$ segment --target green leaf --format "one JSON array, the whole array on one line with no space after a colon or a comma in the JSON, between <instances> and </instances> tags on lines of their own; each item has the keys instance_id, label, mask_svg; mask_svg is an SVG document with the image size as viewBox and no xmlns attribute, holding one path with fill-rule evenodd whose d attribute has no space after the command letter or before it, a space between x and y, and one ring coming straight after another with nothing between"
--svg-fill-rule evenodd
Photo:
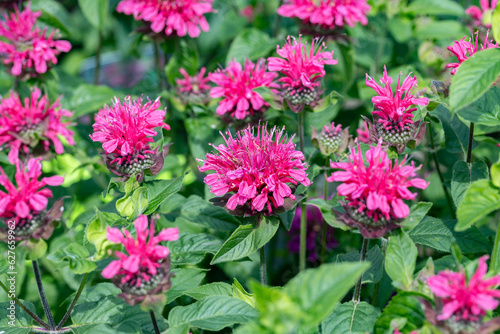
<instances>
[{"instance_id":1,"label":"green leaf","mask_svg":"<svg viewBox=\"0 0 500 334\"><path fill-rule=\"evenodd\" d=\"M413 228L423 219L430 209L432 207L433 203L427 202L418 202L413 205L410 210L410 213L404 220L400 225L406 229L411 229Z\"/></svg>"},{"instance_id":2,"label":"green leaf","mask_svg":"<svg viewBox=\"0 0 500 334\"><path fill-rule=\"evenodd\" d=\"M87 241L91 243L95 246L96 250L94 257L97 261L108 255L107 250L113 243L109 242L106 237L107 233L107 226L111 226L117 224L127 225L127 221L118 215L114 213L102 212L96 209L96 213L87 226L85 233Z\"/></svg>"},{"instance_id":3,"label":"green leaf","mask_svg":"<svg viewBox=\"0 0 500 334\"><path fill-rule=\"evenodd\" d=\"M171 310L168 320L171 327L175 327L188 324L193 327L198 327L206 330L217 331L237 323L245 323L256 319L258 315L257 311L245 302L235 298L224 296L211 296L187 306L178 306Z\"/></svg>"},{"instance_id":4,"label":"green leaf","mask_svg":"<svg viewBox=\"0 0 500 334\"><path fill-rule=\"evenodd\" d=\"M181 209L181 216L176 219L176 224L180 225L184 223L192 223L205 226L220 231L233 231L241 223L235 217L226 212L223 208L217 207L210 203L195 195L190 195Z\"/></svg>"},{"instance_id":5,"label":"green leaf","mask_svg":"<svg viewBox=\"0 0 500 334\"><path fill-rule=\"evenodd\" d=\"M413 281L413 276L418 252L417 248L410 237L402 230L400 230L389 237L389 239L385 261L385 269L388 275L393 281L393 285L400 289L409 288Z\"/></svg>"},{"instance_id":6,"label":"green leaf","mask_svg":"<svg viewBox=\"0 0 500 334\"><path fill-rule=\"evenodd\" d=\"M323 199L318 198L314 198L306 202L307 205L313 205L320 209L323 218L329 225L333 227L338 228L345 230L349 230L349 227L345 224L337 220L334 213L333 212L333 206L328 202L327 202Z\"/></svg>"},{"instance_id":7,"label":"green leaf","mask_svg":"<svg viewBox=\"0 0 500 334\"><path fill-rule=\"evenodd\" d=\"M491 127L500 125L500 88L493 86L481 97L471 104L459 110L458 113L461 117L476 124L480 124L485 125Z\"/></svg>"},{"instance_id":8,"label":"green leaf","mask_svg":"<svg viewBox=\"0 0 500 334\"><path fill-rule=\"evenodd\" d=\"M173 327L169 328L165 334L188 334L190 326L187 324L176 327Z\"/></svg>"},{"instance_id":9,"label":"green leaf","mask_svg":"<svg viewBox=\"0 0 500 334\"><path fill-rule=\"evenodd\" d=\"M82 274L92 272L97 266L95 262L87 259L89 258L89 253L85 247L75 243L73 243L62 249L58 249L53 253L48 256L48 259L54 262L59 263L63 262L69 264L69 269L76 274Z\"/></svg>"},{"instance_id":10,"label":"green leaf","mask_svg":"<svg viewBox=\"0 0 500 334\"><path fill-rule=\"evenodd\" d=\"M74 111L74 119L86 114L98 111L101 108L106 104L111 102L116 93L114 90L106 86L99 86L87 84L82 84L72 91L71 96L66 96L61 102L65 108Z\"/></svg>"},{"instance_id":11,"label":"green leaf","mask_svg":"<svg viewBox=\"0 0 500 334\"><path fill-rule=\"evenodd\" d=\"M492 22L491 22L493 34L495 41L499 41L500 39L500 6L496 6L496 7L492 15Z\"/></svg>"},{"instance_id":12,"label":"green leaf","mask_svg":"<svg viewBox=\"0 0 500 334\"><path fill-rule=\"evenodd\" d=\"M66 34L73 35L73 30L72 23L68 15L67 11L63 5L57 1L53 0L31 0L31 10L34 11L42 10L42 15L39 20L55 28L59 29Z\"/></svg>"},{"instance_id":13,"label":"green leaf","mask_svg":"<svg viewBox=\"0 0 500 334\"><path fill-rule=\"evenodd\" d=\"M82 303L89 302L93 302L98 301L104 297L109 296L115 296L121 293L121 289L117 287L112 283L102 282L104 283L99 283L93 286L88 287L83 290L78 300L77 301L77 305ZM71 301L74 296L74 294L71 297Z\"/></svg>"},{"instance_id":14,"label":"green leaf","mask_svg":"<svg viewBox=\"0 0 500 334\"><path fill-rule=\"evenodd\" d=\"M242 63L247 58L253 61L263 57L267 56L269 52L276 48L276 41L270 38L268 34L256 28L249 28L241 31L234 39L229 48L226 58L227 65L233 59L237 62Z\"/></svg>"},{"instance_id":15,"label":"green leaf","mask_svg":"<svg viewBox=\"0 0 500 334\"><path fill-rule=\"evenodd\" d=\"M408 232L408 234L414 242L437 250L443 252L451 252L452 243L455 240L461 251L466 254L475 253L488 253L491 249L491 245L488 240L477 228L473 227L461 232L456 232L454 228L457 220L447 219L442 219L426 216L415 228Z\"/></svg>"},{"instance_id":16,"label":"green leaf","mask_svg":"<svg viewBox=\"0 0 500 334\"><path fill-rule=\"evenodd\" d=\"M374 326L381 313L379 309L365 302L361 302L356 304L352 301L339 305L334 311L323 323L323 333L329 333L344 334L373 332Z\"/></svg>"},{"instance_id":17,"label":"green leaf","mask_svg":"<svg viewBox=\"0 0 500 334\"><path fill-rule=\"evenodd\" d=\"M227 283L221 282L215 282L204 285L194 288L183 293L197 300L200 300L212 296L226 296L231 297L233 294L233 287Z\"/></svg>"},{"instance_id":18,"label":"green leaf","mask_svg":"<svg viewBox=\"0 0 500 334\"><path fill-rule=\"evenodd\" d=\"M449 0L442 0L438 1L430 0L418 0L410 3L404 10L404 12L413 14L414 15L450 15L460 17L464 16L465 11L463 7L455 1Z\"/></svg>"},{"instance_id":19,"label":"green leaf","mask_svg":"<svg viewBox=\"0 0 500 334\"><path fill-rule=\"evenodd\" d=\"M147 188L147 192L149 204L147 209L144 213L145 215L149 215L155 212L158 207L168 198L179 191L181 189L184 176L180 176L169 180L156 180L143 183Z\"/></svg>"},{"instance_id":20,"label":"green leaf","mask_svg":"<svg viewBox=\"0 0 500 334\"><path fill-rule=\"evenodd\" d=\"M455 75L451 77L450 98L450 103L451 109L455 112L465 107L478 99L491 88L491 86L497 79L500 74L500 50L493 48L478 52L462 63L460 65Z\"/></svg>"},{"instance_id":21,"label":"green leaf","mask_svg":"<svg viewBox=\"0 0 500 334\"><path fill-rule=\"evenodd\" d=\"M212 264L237 260L245 257L253 253L265 245L275 234L279 226L279 221L277 217L273 216L263 217L256 227L252 224L242 225L237 228L215 255L211 263Z\"/></svg>"},{"instance_id":22,"label":"green leaf","mask_svg":"<svg viewBox=\"0 0 500 334\"><path fill-rule=\"evenodd\" d=\"M46 253L47 249L47 243L42 239L37 239L31 238L23 245L25 245L27 252L27 259L30 260L35 260L41 258Z\"/></svg>"},{"instance_id":23,"label":"green leaf","mask_svg":"<svg viewBox=\"0 0 500 334\"><path fill-rule=\"evenodd\" d=\"M0 303L0 333L17 334L31 334L34 324L33 319L12 300L4 303ZM36 314L36 310L33 304L28 301L20 300L26 307L29 310ZM12 308L14 312L12 315ZM39 326L38 324L35 325Z\"/></svg>"},{"instance_id":24,"label":"green leaf","mask_svg":"<svg viewBox=\"0 0 500 334\"><path fill-rule=\"evenodd\" d=\"M200 269L194 268L176 268L171 271L175 274L172 278L172 287L168 290L167 295L167 302L169 303L173 301L180 296L185 292L193 289L199 285L205 277L206 273Z\"/></svg>"},{"instance_id":25,"label":"green leaf","mask_svg":"<svg viewBox=\"0 0 500 334\"><path fill-rule=\"evenodd\" d=\"M175 49L175 50L165 69L166 75L171 84L176 84L175 78L181 78L182 74L179 72L180 68L184 68L189 75L193 75L197 73L199 64L199 56L197 48L195 43L191 40L187 40L181 39Z\"/></svg>"},{"instance_id":26,"label":"green leaf","mask_svg":"<svg viewBox=\"0 0 500 334\"><path fill-rule=\"evenodd\" d=\"M392 298L388 305L385 307L381 315L376 322L375 327L375 334L381 334L392 333L391 323L393 319L402 318L407 319L406 325L402 328L398 329L404 333L406 333L421 328L425 320L425 316L419 301L414 295L406 292L401 292Z\"/></svg>"},{"instance_id":27,"label":"green leaf","mask_svg":"<svg viewBox=\"0 0 500 334\"><path fill-rule=\"evenodd\" d=\"M86 19L90 22L92 26L101 31L102 31L106 20L108 10L109 2L108 0L78 0L79 5Z\"/></svg>"},{"instance_id":28,"label":"green leaf","mask_svg":"<svg viewBox=\"0 0 500 334\"><path fill-rule=\"evenodd\" d=\"M383 275L383 268L384 256L378 245L376 245L367 252L366 261L370 262L371 266L363 275L363 284L370 283L376 283L380 281ZM351 263L360 261L360 251L353 251L346 254L341 254L337 256L337 263L345 262L349 262Z\"/></svg>"},{"instance_id":29,"label":"green leaf","mask_svg":"<svg viewBox=\"0 0 500 334\"><path fill-rule=\"evenodd\" d=\"M447 151L454 153L460 153L466 155L468 147L469 133L469 127L464 124L456 115L452 115L449 110L442 105L439 105L437 108L429 112L429 114L439 119L442 125L445 135L445 142ZM477 145L474 140L473 142L473 150Z\"/></svg>"},{"instance_id":30,"label":"green leaf","mask_svg":"<svg viewBox=\"0 0 500 334\"><path fill-rule=\"evenodd\" d=\"M212 235L203 233L198 233L196 234L181 234L178 240L174 241L170 241L166 244L170 250L172 263L179 265L182 264L197 264L202 261L206 253L214 254L219 250L223 243L222 240Z\"/></svg>"},{"instance_id":31,"label":"green leaf","mask_svg":"<svg viewBox=\"0 0 500 334\"><path fill-rule=\"evenodd\" d=\"M143 213L148 207L148 188L144 186L142 187L136 188L131 196L127 195L121 198L116 201L116 208L120 215L127 217L128 220L133 221Z\"/></svg>"},{"instance_id":32,"label":"green leaf","mask_svg":"<svg viewBox=\"0 0 500 334\"><path fill-rule=\"evenodd\" d=\"M491 177L493 185L497 187L500 187L500 158L496 163L491 166Z\"/></svg>"},{"instance_id":33,"label":"green leaf","mask_svg":"<svg viewBox=\"0 0 500 334\"><path fill-rule=\"evenodd\" d=\"M310 269L303 271L296 276L285 285L284 290L300 308L305 316L301 326L312 326L317 325L327 317L332 312L335 307L355 284L364 271L368 269L370 264L365 262L363 263L324 264L315 269Z\"/></svg>"},{"instance_id":34,"label":"green leaf","mask_svg":"<svg viewBox=\"0 0 500 334\"><path fill-rule=\"evenodd\" d=\"M456 36L462 36L468 33L466 29L464 29L463 25L457 21L453 20L427 21L426 19L425 23L418 24L416 28L413 36L423 41L433 39L449 39L456 38Z\"/></svg>"},{"instance_id":35,"label":"green leaf","mask_svg":"<svg viewBox=\"0 0 500 334\"><path fill-rule=\"evenodd\" d=\"M452 197L456 206L458 207L466 191L469 187L471 183L475 181L480 179L484 179L488 178L488 167L483 161L478 161L471 165L468 164L464 161L460 160L455 163L453 167L453 176L451 182L451 191Z\"/></svg>"},{"instance_id":36,"label":"green leaf","mask_svg":"<svg viewBox=\"0 0 500 334\"><path fill-rule=\"evenodd\" d=\"M468 228L490 213L500 209L500 192L499 188L495 187L491 181L483 179L474 182L470 185L462 199L457 209L457 213L458 223L455 228L458 231L462 231Z\"/></svg>"}]
</instances>

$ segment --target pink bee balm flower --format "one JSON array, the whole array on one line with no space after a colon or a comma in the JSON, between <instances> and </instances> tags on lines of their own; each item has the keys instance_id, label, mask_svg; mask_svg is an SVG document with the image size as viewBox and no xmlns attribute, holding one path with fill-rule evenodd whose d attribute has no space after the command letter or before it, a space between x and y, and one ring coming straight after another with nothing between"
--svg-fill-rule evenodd
<instances>
[{"instance_id":1,"label":"pink bee balm flower","mask_svg":"<svg viewBox=\"0 0 500 334\"><path fill-rule=\"evenodd\" d=\"M223 97L216 110L218 115L225 116L229 115L232 118L236 118L236 120L243 120L248 117L253 117L260 118L261 114L266 110L269 104L265 102L261 95L253 90L258 87L267 87L274 88L278 86L272 82L278 74L267 72L265 60L260 60L255 64L251 61L247 59L243 66L235 61L230 61L227 68L223 70L219 69L208 75L209 80L218 85L210 90L210 96L213 98Z\"/></svg>"},{"instance_id":2,"label":"pink bee balm flower","mask_svg":"<svg viewBox=\"0 0 500 334\"><path fill-rule=\"evenodd\" d=\"M405 149L407 141L415 140L417 146L421 141L425 133L425 125L420 120L416 122L412 121L414 116L413 112L417 110L415 107L411 108L412 105L427 105L429 101L427 98L416 98L413 94L413 90L417 85L417 76L411 77L411 74L406 77L402 84L400 80L402 72L399 76L394 95L391 87L392 79L387 73L385 65L383 76L379 81L386 86L383 87L376 83L374 79L366 75L366 85L375 90L378 95L371 99L374 104L373 119L373 124L369 122L372 135L372 140L376 142L381 138L385 144L397 147L400 153Z\"/></svg>"},{"instance_id":3,"label":"pink bee balm flower","mask_svg":"<svg viewBox=\"0 0 500 334\"><path fill-rule=\"evenodd\" d=\"M500 274L484 280L487 269L486 261L488 257L487 255L480 257L477 270L468 281L463 270L457 273L449 270L442 271L437 275L429 277L427 282L430 289L438 300L443 303L441 314L437 316L437 320L444 320L453 319L454 322L461 321L469 321L474 322L482 320L486 313L497 308L500 303L495 299L500 297L500 291L494 288L500 284Z\"/></svg>"},{"instance_id":4,"label":"pink bee balm flower","mask_svg":"<svg viewBox=\"0 0 500 334\"><path fill-rule=\"evenodd\" d=\"M306 44L301 42L301 36L298 40L288 35L288 40L282 48L277 45L277 52L280 57L268 57L269 71L279 71L283 76L278 81L282 83L283 94L290 104L297 106L306 104L310 104L316 100L320 84L319 81L326 73L324 69L324 64L333 65L337 64L337 60L333 60L333 52L320 51L326 46L323 42L316 50L314 45L318 41L314 38L309 49Z\"/></svg>"},{"instance_id":5,"label":"pink bee balm flower","mask_svg":"<svg viewBox=\"0 0 500 334\"><path fill-rule=\"evenodd\" d=\"M52 186L58 186L62 184L64 180L62 176L57 176L45 177L40 180L37 179L42 175L42 169L41 158L36 159L29 159L26 165L18 160L15 162L16 168L15 180L17 181L15 186L6 175L3 169L0 166L0 183L4 188L6 192L0 191L0 219L6 221L14 221L15 225L15 235L16 239L27 239L32 236L36 238L47 238L52 234L53 227L50 222L61 217L62 211L61 212L62 201L53 206L58 209L54 213L52 209L47 212L48 199L53 196L51 190L43 187L47 185ZM0 239L6 239L7 233L6 229L0 229Z\"/></svg>"},{"instance_id":6,"label":"pink bee balm flower","mask_svg":"<svg viewBox=\"0 0 500 334\"><path fill-rule=\"evenodd\" d=\"M136 20L142 20L148 22L152 31L156 33L164 32L167 36L176 35L182 37L188 35L193 38L198 37L201 31L207 32L209 29L209 25L204 15L208 13L213 12L212 5L213 0L122 0L117 7L117 11L129 15L133 15Z\"/></svg>"},{"instance_id":7,"label":"pink bee balm flower","mask_svg":"<svg viewBox=\"0 0 500 334\"><path fill-rule=\"evenodd\" d=\"M488 28L491 28L491 17L493 12L497 5L498 0L491 0L491 6L490 4L490 0L480 0L480 4L481 8L475 6L471 6L464 12L472 18L475 25L479 26L483 25Z\"/></svg>"},{"instance_id":8,"label":"pink bee balm flower","mask_svg":"<svg viewBox=\"0 0 500 334\"><path fill-rule=\"evenodd\" d=\"M119 296L125 299L127 303L134 305L145 299L147 295L157 294L161 294L165 292L169 289L171 284L170 279L171 275L169 272L170 266L169 249L158 244L162 241L171 241L178 240L179 236L178 228L169 228L162 230L156 237L154 222L152 221L148 229L148 220L146 216L142 215L135 220L134 224L137 236L134 238L128 230L123 230L123 232L117 228L113 228L107 227L107 239L113 243L122 244L128 254L117 251L113 252L119 259L111 262L102 272L103 277L109 279L113 279L114 284L121 288L123 292Z\"/></svg>"},{"instance_id":9,"label":"pink bee balm flower","mask_svg":"<svg viewBox=\"0 0 500 334\"><path fill-rule=\"evenodd\" d=\"M30 98L25 98L23 103L17 93L11 92L11 96L0 100L0 145L9 148L8 158L10 163L14 164L18 159L20 152L26 156L31 156L40 143L45 151L49 151L52 145L56 154L61 154L65 151L59 138L63 136L70 145L74 145L74 133L67 128L71 123L63 121L64 117L70 117L74 114L69 111L61 108L58 98L52 105L47 96L42 94L39 88L33 87Z\"/></svg>"},{"instance_id":10,"label":"pink bee balm flower","mask_svg":"<svg viewBox=\"0 0 500 334\"><path fill-rule=\"evenodd\" d=\"M451 63L446 65L446 68L453 68L450 74L454 75L460 65L466 60L477 52L478 52L478 30L475 34L476 36L474 45L471 41L471 37L467 42L465 36L459 41L455 41L453 45L446 48L455 55L458 59L458 63ZM480 51L491 48L497 48L499 47L498 43L494 44L488 40L488 33L487 31L484 44L480 46Z\"/></svg>"},{"instance_id":11,"label":"pink bee balm flower","mask_svg":"<svg viewBox=\"0 0 500 334\"><path fill-rule=\"evenodd\" d=\"M296 199L288 183L296 185L300 182L305 186L309 185L310 181L307 177L303 153L295 150L295 145L292 141L293 137L288 140L284 133L284 128L280 131L275 127L269 132L266 125L257 127L257 135L253 136L255 128L249 128L237 133L237 138L233 138L231 134L227 131L227 137L223 135L226 145L213 146L219 153L206 155L206 161L200 160L204 165L198 168L202 172L211 170L216 172L205 177L204 182L209 185L213 194L220 196L234 192L227 200L227 209L233 211L239 206L240 211L248 216L261 212L265 214L273 214L276 209L283 207L287 198Z\"/></svg>"},{"instance_id":12,"label":"pink bee balm flower","mask_svg":"<svg viewBox=\"0 0 500 334\"><path fill-rule=\"evenodd\" d=\"M54 40L54 31L47 37L47 29L42 30L36 26L36 20L41 15L41 11L31 12L29 5L25 10L21 12L16 8L14 13L8 15L4 14L5 21L0 22L0 36L4 37L4 40L0 41L0 57L6 65L11 67L11 71L12 75L19 76L27 74L34 76L38 73L45 73L50 65L50 62L57 65L57 60L56 56L62 52L67 52L71 49L71 45L68 41L62 40Z\"/></svg>"},{"instance_id":13,"label":"pink bee balm flower","mask_svg":"<svg viewBox=\"0 0 500 334\"><path fill-rule=\"evenodd\" d=\"M112 106L101 109L95 117L95 122L93 126L94 132L90 137L93 141L102 142L106 164L113 173L122 176L128 176L139 173L139 180L142 180L144 170L150 169L155 176L163 166L165 152L159 147L154 150L149 145L154 141L153 137L158 133L153 129L158 127L170 130L169 126L163 122L167 110L159 109L161 105L159 96L154 102L150 101L143 105L141 97L136 101L127 96L123 104L116 97Z\"/></svg>"},{"instance_id":14,"label":"pink bee balm flower","mask_svg":"<svg viewBox=\"0 0 500 334\"><path fill-rule=\"evenodd\" d=\"M331 167L335 169L342 169L326 179L330 182L342 182L337 188L338 195L346 197L347 204L343 205L346 212L339 217L349 226L359 228L362 235L367 238L378 238L384 235L390 230L398 227L397 223L409 215L410 211L408 205L402 200L413 200L418 195L409 191L409 187L424 189L429 185L423 179L417 178L415 164L405 165L406 157L399 163L390 161L380 143L375 147L371 147L366 153L366 165L359 145L357 152L355 147L351 149L351 153L348 157L348 162L331 162Z\"/></svg>"},{"instance_id":15,"label":"pink bee balm flower","mask_svg":"<svg viewBox=\"0 0 500 334\"><path fill-rule=\"evenodd\" d=\"M364 121L362 126L360 128L356 129L357 135L357 140L362 143L369 144L371 144L371 141L369 132L368 125L366 121Z\"/></svg>"},{"instance_id":16,"label":"pink bee balm flower","mask_svg":"<svg viewBox=\"0 0 500 334\"><path fill-rule=\"evenodd\" d=\"M209 78L204 76L206 72L206 68L204 66L197 75L189 76L185 69L181 67L180 71L183 76L183 79L176 79L177 86L176 90L178 94L184 103L204 104L208 101L208 97L209 91L211 87L209 84Z\"/></svg>"},{"instance_id":17,"label":"pink bee balm flower","mask_svg":"<svg viewBox=\"0 0 500 334\"><path fill-rule=\"evenodd\" d=\"M337 27L342 27L345 25L352 27L359 22L363 25L366 25L368 21L366 17L371 8L365 0L285 0L284 4L278 8L277 13L282 16L287 17L296 17L302 20L304 24L309 24L313 26L318 26L322 29L332 30Z\"/></svg>"}]
</instances>

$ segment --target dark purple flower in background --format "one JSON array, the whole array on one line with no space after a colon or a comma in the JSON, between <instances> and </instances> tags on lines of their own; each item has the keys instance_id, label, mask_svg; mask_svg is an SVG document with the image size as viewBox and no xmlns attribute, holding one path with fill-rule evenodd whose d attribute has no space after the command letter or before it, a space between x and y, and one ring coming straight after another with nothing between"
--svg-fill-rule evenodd
<instances>
[{"instance_id":1,"label":"dark purple flower in background","mask_svg":"<svg viewBox=\"0 0 500 334\"><path fill-rule=\"evenodd\" d=\"M319 260L321 250L322 226L323 218L320 210L316 206L308 205L306 207L307 212L306 247L307 258L311 263ZM290 230L288 233L290 235L290 239L288 246L289 251L293 253L299 253L300 249L300 227L301 207L297 206ZM334 236L334 228L328 225L327 224L326 247L327 250L332 249L338 245L338 243Z\"/></svg>"}]
</instances>

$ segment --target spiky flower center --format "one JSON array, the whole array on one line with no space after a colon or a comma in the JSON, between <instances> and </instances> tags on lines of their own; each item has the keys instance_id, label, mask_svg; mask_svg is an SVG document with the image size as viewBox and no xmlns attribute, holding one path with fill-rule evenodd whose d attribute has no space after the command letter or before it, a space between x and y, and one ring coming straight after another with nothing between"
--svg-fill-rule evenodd
<instances>
[{"instance_id":1,"label":"spiky flower center","mask_svg":"<svg viewBox=\"0 0 500 334\"><path fill-rule=\"evenodd\" d=\"M366 209L360 211L358 206L349 206L348 208L348 212L352 219L368 227L369 226L376 228L385 226L389 224L389 221L382 215L378 215L377 219L375 220L373 214L369 216Z\"/></svg>"},{"instance_id":2,"label":"spiky flower center","mask_svg":"<svg viewBox=\"0 0 500 334\"><path fill-rule=\"evenodd\" d=\"M38 138L42 132L41 125L41 123L35 124L30 123L32 124L27 124L24 126L22 128L19 132L19 136L27 141L31 142L32 141Z\"/></svg>"},{"instance_id":3,"label":"spiky flower center","mask_svg":"<svg viewBox=\"0 0 500 334\"><path fill-rule=\"evenodd\" d=\"M452 317L445 321L446 325L451 329L451 333L455 334L470 333L470 334L478 332L478 331L482 324L482 321L478 320L479 321L472 321L460 319L462 318L459 315Z\"/></svg>"},{"instance_id":4,"label":"spiky flower center","mask_svg":"<svg viewBox=\"0 0 500 334\"><path fill-rule=\"evenodd\" d=\"M132 278L126 282L121 284L120 287L123 292L133 295L140 296L147 295L149 292L154 290L168 279L168 272L165 271L163 267L158 267L156 275L150 275L146 268L141 268L139 272ZM144 279L148 276L148 280Z\"/></svg>"},{"instance_id":5,"label":"spiky flower center","mask_svg":"<svg viewBox=\"0 0 500 334\"><path fill-rule=\"evenodd\" d=\"M285 99L293 105L297 105L310 104L316 100L317 94L316 90L313 88L302 87L301 89L297 89L290 87L288 87L285 92Z\"/></svg>"},{"instance_id":6,"label":"spiky flower center","mask_svg":"<svg viewBox=\"0 0 500 334\"><path fill-rule=\"evenodd\" d=\"M338 149L343 143L343 138L342 133L341 131L337 132L327 132L323 130L320 134L319 136L319 140L321 144L321 145L325 150L326 152L331 153L336 152Z\"/></svg>"},{"instance_id":7,"label":"spiky flower center","mask_svg":"<svg viewBox=\"0 0 500 334\"><path fill-rule=\"evenodd\" d=\"M415 126L413 123L402 126L395 122L389 125L385 125L381 123L376 123L375 126L378 133L385 143L392 144L404 144L413 138L413 135Z\"/></svg>"},{"instance_id":8,"label":"spiky flower center","mask_svg":"<svg viewBox=\"0 0 500 334\"><path fill-rule=\"evenodd\" d=\"M153 153L149 153L152 152L148 150L148 153L138 154L131 154L125 157L120 158L119 161L115 161L116 165L115 167L118 171L124 175L130 175L138 173L142 173L143 171L152 167L155 163L155 158Z\"/></svg>"},{"instance_id":9,"label":"spiky flower center","mask_svg":"<svg viewBox=\"0 0 500 334\"><path fill-rule=\"evenodd\" d=\"M46 211L43 211L35 215L30 218L24 218L20 219L20 221L16 223L15 228L15 233L16 237L25 237L30 236L39 228L43 225L45 219Z\"/></svg>"},{"instance_id":10,"label":"spiky flower center","mask_svg":"<svg viewBox=\"0 0 500 334\"><path fill-rule=\"evenodd\" d=\"M193 92L181 92L180 95L182 99L183 100L188 103L195 104L204 104L208 99L208 91L196 90L191 91Z\"/></svg>"}]
</instances>

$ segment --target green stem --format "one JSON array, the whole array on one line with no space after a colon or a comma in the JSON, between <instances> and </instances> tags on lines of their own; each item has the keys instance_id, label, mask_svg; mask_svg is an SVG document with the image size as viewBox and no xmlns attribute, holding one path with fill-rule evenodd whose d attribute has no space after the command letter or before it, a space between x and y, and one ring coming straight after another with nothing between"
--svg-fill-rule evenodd
<instances>
[{"instance_id":1,"label":"green stem","mask_svg":"<svg viewBox=\"0 0 500 334\"><path fill-rule=\"evenodd\" d=\"M437 154L435 148L433 136L432 131L432 124L433 123L429 122L429 133L432 155L437 172L440 179L443 190L444 191L448 206L453 219L456 219L455 209L454 209L452 200L447 188L446 187L444 183L444 178L440 169Z\"/></svg>"},{"instance_id":2,"label":"green stem","mask_svg":"<svg viewBox=\"0 0 500 334\"><path fill-rule=\"evenodd\" d=\"M95 60L94 80L94 85L98 85L99 83L100 72L101 62L100 60L102 44L102 33L99 29L98 36L98 43L96 51Z\"/></svg>"},{"instance_id":3,"label":"green stem","mask_svg":"<svg viewBox=\"0 0 500 334\"><path fill-rule=\"evenodd\" d=\"M42 304L44 311L48 321L50 330L55 330L56 327L55 322L48 303L46 297L43 287L41 276L37 261L33 259L32 264L33 270L37 285L37 286Z\"/></svg>"},{"instance_id":4,"label":"green stem","mask_svg":"<svg viewBox=\"0 0 500 334\"><path fill-rule=\"evenodd\" d=\"M382 237L381 240L381 248L383 256L383 260L381 266L384 267L385 263L385 258L387 247L387 239L386 239ZM375 284L374 288L372 301L372 305L375 305L376 303L380 287L380 285L381 281L379 281Z\"/></svg>"},{"instance_id":5,"label":"green stem","mask_svg":"<svg viewBox=\"0 0 500 334\"><path fill-rule=\"evenodd\" d=\"M15 295L11 295L10 292L6 286L1 282L0 281L0 285L5 292L7 293L8 297L14 300L18 306L22 309L35 321L40 325L46 329L49 330L50 328L48 324L46 323L35 314L33 313L23 305L21 301L19 301Z\"/></svg>"},{"instance_id":6,"label":"green stem","mask_svg":"<svg viewBox=\"0 0 500 334\"><path fill-rule=\"evenodd\" d=\"M155 334L160 334L160 332L157 322L154 312L155 311L150 311L150 315L152 322L154 328Z\"/></svg>"},{"instance_id":7,"label":"green stem","mask_svg":"<svg viewBox=\"0 0 500 334\"><path fill-rule=\"evenodd\" d=\"M260 248L260 274L261 282L263 285L267 285L268 283L267 267L266 258L266 254L265 245Z\"/></svg>"},{"instance_id":8,"label":"green stem","mask_svg":"<svg viewBox=\"0 0 500 334\"><path fill-rule=\"evenodd\" d=\"M276 13L275 16L275 23L273 31L273 36L271 37L275 37L278 35L281 23L281 17L280 15ZM283 0L280 0L278 7L279 8L283 4Z\"/></svg>"},{"instance_id":9,"label":"green stem","mask_svg":"<svg viewBox=\"0 0 500 334\"><path fill-rule=\"evenodd\" d=\"M355 287L353 298L353 301L356 305L360 300L361 291L363 275L361 275ZM365 238L363 238L362 247L361 249L360 262L364 262L366 258L366 256L368 249L369 243L369 239Z\"/></svg>"},{"instance_id":10,"label":"green stem","mask_svg":"<svg viewBox=\"0 0 500 334\"><path fill-rule=\"evenodd\" d=\"M326 249L327 229L328 227L325 219L323 219L322 226L322 240L321 245L322 249L321 250L321 255L320 262L322 265L325 261L326 253ZM325 167L326 167L325 171L324 190L324 200L327 201L328 195L328 186L327 175L329 164L329 158L327 156Z\"/></svg>"},{"instance_id":11,"label":"green stem","mask_svg":"<svg viewBox=\"0 0 500 334\"><path fill-rule=\"evenodd\" d=\"M306 206L302 201L301 205L301 209L300 232L300 244L299 263L299 267L300 271L305 270L306 266L306 243L307 221L307 217ZM299 139L300 151L304 153L304 115L305 111L303 109L298 115L298 125Z\"/></svg>"},{"instance_id":12,"label":"green stem","mask_svg":"<svg viewBox=\"0 0 500 334\"><path fill-rule=\"evenodd\" d=\"M56 330L60 330L65 323L74 307L81 294L86 283L90 275L90 273L86 273L83 278L74 298L70 306L62 319L58 325L56 329Z\"/></svg>"},{"instance_id":13,"label":"green stem","mask_svg":"<svg viewBox=\"0 0 500 334\"><path fill-rule=\"evenodd\" d=\"M468 148L466 161L469 165L471 162L472 148L473 144L474 128L474 122L471 122L470 125L469 140L468 144Z\"/></svg>"},{"instance_id":14,"label":"green stem","mask_svg":"<svg viewBox=\"0 0 500 334\"><path fill-rule=\"evenodd\" d=\"M498 264L499 258L498 259L499 255L500 248L499 250L500 238L500 223L498 224L497 230L493 249L491 258L490 267L496 273L494 274L498 274L500 270L500 265Z\"/></svg>"}]
</instances>

